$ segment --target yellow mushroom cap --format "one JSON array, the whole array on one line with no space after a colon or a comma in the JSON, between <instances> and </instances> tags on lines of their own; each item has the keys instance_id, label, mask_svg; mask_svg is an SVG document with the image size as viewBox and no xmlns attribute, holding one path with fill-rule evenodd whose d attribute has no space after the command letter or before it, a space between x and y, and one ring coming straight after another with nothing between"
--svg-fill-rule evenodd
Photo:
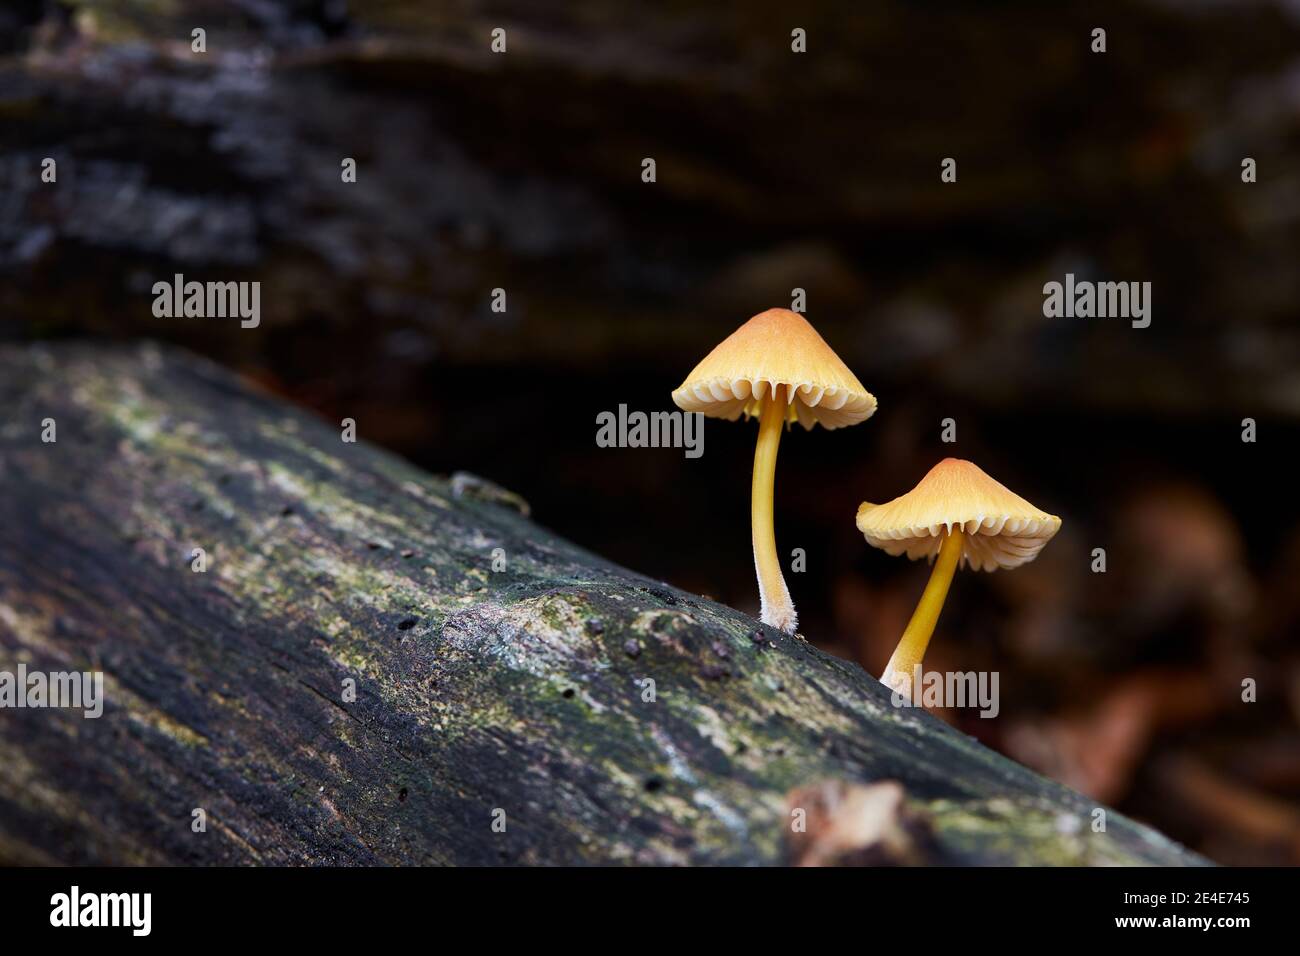
<instances>
[{"instance_id":1,"label":"yellow mushroom cap","mask_svg":"<svg viewBox=\"0 0 1300 956\"><path fill-rule=\"evenodd\" d=\"M830 429L856 424L871 416L877 402L802 315L783 309L772 309L754 316L710 352L671 395L676 405L685 410L734 421L743 413L747 417L759 416L764 397L773 395L778 385L788 385L786 399L790 405L786 421L798 421L808 430L817 422Z\"/></svg>"},{"instance_id":2,"label":"yellow mushroom cap","mask_svg":"<svg viewBox=\"0 0 1300 956\"><path fill-rule=\"evenodd\" d=\"M869 544L893 555L906 554L911 560L936 555L944 538L954 526L965 531L962 559L976 570L1010 569L1031 561L1060 528L1060 518L1042 511L1002 485L970 461L948 458L936 465L911 491L883 505L861 504L855 522Z\"/></svg>"}]
</instances>

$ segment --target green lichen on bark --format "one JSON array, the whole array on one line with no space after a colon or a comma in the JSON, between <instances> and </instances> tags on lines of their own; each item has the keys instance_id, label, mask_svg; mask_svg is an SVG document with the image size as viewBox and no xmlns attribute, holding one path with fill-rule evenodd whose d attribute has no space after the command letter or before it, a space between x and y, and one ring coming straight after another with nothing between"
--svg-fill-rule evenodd
<instances>
[{"instance_id":1,"label":"green lichen on bark","mask_svg":"<svg viewBox=\"0 0 1300 956\"><path fill-rule=\"evenodd\" d=\"M0 711L0 860L108 863L775 863L788 860L789 792L823 781L897 780L935 835L926 858L949 863L1200 863L1200 859L1111 810L1105 832L1092 832L1093 803L999 756L922 713L893 709L883 688L863 671L733 610L616 566L533 525L518 497L466 476L444 481L244 386L210 363L150 346L126 350L71 346L0 351L0 668L103 669L108 703L99 721L58 710ZM57 421L57 443L39 440L44 418ZM192 833L190 812L207 811L208 832ZM207 552L207 571L191 570L193 548ZM505 811L505 833L492 830L495 810Z\"/></svg>"}]
</instances>

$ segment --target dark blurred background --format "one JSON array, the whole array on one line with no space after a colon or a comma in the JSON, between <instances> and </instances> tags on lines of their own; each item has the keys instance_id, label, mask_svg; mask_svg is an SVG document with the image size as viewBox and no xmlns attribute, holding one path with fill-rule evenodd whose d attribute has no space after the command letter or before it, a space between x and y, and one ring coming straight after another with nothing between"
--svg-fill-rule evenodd
<instances>
[{"instance_id":1,"label":"dark blurred background","mask_svg":"<svg viewBox=\"0 0 1300 956\"><path fill-rule=\"evenodd\" d=\"M633 568L756 613L748 503L755 425L709 421L702 459L671 449L598 449L595 416L606 409L661 410L692 366L744 319L806 290L808 318L881 402L871 421L844 431L790 432L780 450L776 507L779 550L806 549L807 572L788 575L806 637L878 674L921 591L928 569L869 549L853 525L857 504L904 493L942 456L966 457L1065 523L1036 563L1010 573L958 575L926 666L1001 672L1001 716L943 715L993 747L1139 817L1223 863L1300 863L1300 511L1293 451L1300 437L1300 4L1229 2L831 4L563 3L16 1L0 11L0 341L161 338L202 352L331 419L356 418L361 435L436 471L472 470L525 495L541 523ZM261 280L263 322L153 318L151 285L179 271L190 280ZM1069 272L1086 279L1152 282L1153 322L1043 318L1042 285ZM58 184L40 182L42 158L58 160ZM958 160L958 182L940 183L942 158ZM342 158L357 159L358 182L341 183ZM1107 29L1107 53L1090 52L1093 27ZM1242 158L1258 162L1258 183L1241 182ZM657 183L641 182L642 158L657 160ZM808 53L791 52L792 29L806 29ZM1258 702L1242 703L1242 679L1258 681ZM193 28L207 30L207 53L191 52ZM506 29L506 54L489 51L495 27ZM942 419L956 420L957 442L940 441ZM1245 417L1257 420L1257 443L1240 440ZM1107 573L1090 571L1096 547L1107 550ZM496 287L507 291L506 313L489 308Z\"/></svg>"}]
</instances>

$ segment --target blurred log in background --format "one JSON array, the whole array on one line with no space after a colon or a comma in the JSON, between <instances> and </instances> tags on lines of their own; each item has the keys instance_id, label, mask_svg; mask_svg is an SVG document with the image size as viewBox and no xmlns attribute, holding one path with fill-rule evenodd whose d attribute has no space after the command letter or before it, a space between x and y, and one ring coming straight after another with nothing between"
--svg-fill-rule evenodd
<instances>
[{"instance_id":1,"label":"blurred log in background","mask_svg":"<svg viewBox=\"0 0 1300 956\"><path fill-rule=\"evenodd\" d=\"M752 427L709 423L705 455L595 447L595 414L622 404L655 411L698 359L742 319L806 289L809 317L881 402L875 419L842 433L792 434L783 445L777 488L778 544L807 551L809 571L790 580L808 638L878 671L922 586L926 570L870 552L852 526L857 502L892 498L948 453L969 458L1066 522L1037 563L1011 574L959 577L933 647L933 667L999 669L1004 708L996 721L945 715L992 746L1140 817L1222 862L1300 863L1300 523L1287 452L1300 438L1300 162L1300 23L1293 3L1106 3L1060 9L1029 2L973 7L754 3L733 11L688 4L567 3L563 12L522 3L152 2L10 3L0 15L0 335L17 340L161 337L207 354L435 470L473 469L525 494L542 522L620 562L752 612L756 605L746 523ZM1064 276L1153 282L1153 324L1141 331L1117 321L1044 319L1041 286ZM195 279L262 281L262 325L153 318L151 284L179 272ZM939 161L958 159L958 183L940 184ZM491 29L508 29L508 54L489 52ZM1093 27L1108 29L1108 53L1088 52ZM809 53L790 53L792 28L808 30ZM38 179L45 156L59 160L56 186ZM1258 703L1241 703L1242 678L1259 681ZM208 53L191 53L190 30L207 29ZM1242 418L1258 420L1259 442L1240 441ZM340 182L342 158L358 160L358 182ZM1260 181L1242 184L1240 161L1256 159ZM957 443L939 442L941 419L957 421ZM642 158L656 158L658 182L641 182ZM488 307L496 287L508 291L506 314ZM1096 547L1107 549L1106 574L1089 570ZM700 529L687 540L663 534L665 525Z\"/></svg>"}]
</instances>

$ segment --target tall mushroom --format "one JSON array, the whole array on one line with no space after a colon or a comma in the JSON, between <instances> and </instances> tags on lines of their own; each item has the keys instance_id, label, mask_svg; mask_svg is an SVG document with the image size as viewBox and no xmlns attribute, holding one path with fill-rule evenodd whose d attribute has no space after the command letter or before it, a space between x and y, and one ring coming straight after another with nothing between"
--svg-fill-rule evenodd
<instances>
[{"instance_id":1,"label":"tall mushroom","mask_svg":"<svg viewBox=\"0 0 1300 956\"><path fill-rule=\"evenodd\" d=\"M776 549L773 519L774 473L782 425L797 421L810 431L817 422L830 429L856 424L868 418L876 409L876 401L802 315L783 309L772 309L754 316L715 348L671 395L676 405L685 410L734 421L742 415L760 419L751 494L752 543L761 601L761 621L794 634L798 618L784 579Z\"/></svg>"},{"instance_id":2,"label":"tall mushroom","mask_svg":"<svg viewBox=\"0 0 1300 956\"><path fill-rule=\"evenodd\" d=\"M1060 527L1060 518L1047 514L1006 488L969 461L947 458L934 467L911 491L883 505L861 504L855 522L869 544L893 555L906 554L911 559L937 557L928 584L880 680L888 686L910 697L914 670L920 664L936 624L959 560L978 570L1010 569L1033 560Z\"/></svg>"}]
</instances>

